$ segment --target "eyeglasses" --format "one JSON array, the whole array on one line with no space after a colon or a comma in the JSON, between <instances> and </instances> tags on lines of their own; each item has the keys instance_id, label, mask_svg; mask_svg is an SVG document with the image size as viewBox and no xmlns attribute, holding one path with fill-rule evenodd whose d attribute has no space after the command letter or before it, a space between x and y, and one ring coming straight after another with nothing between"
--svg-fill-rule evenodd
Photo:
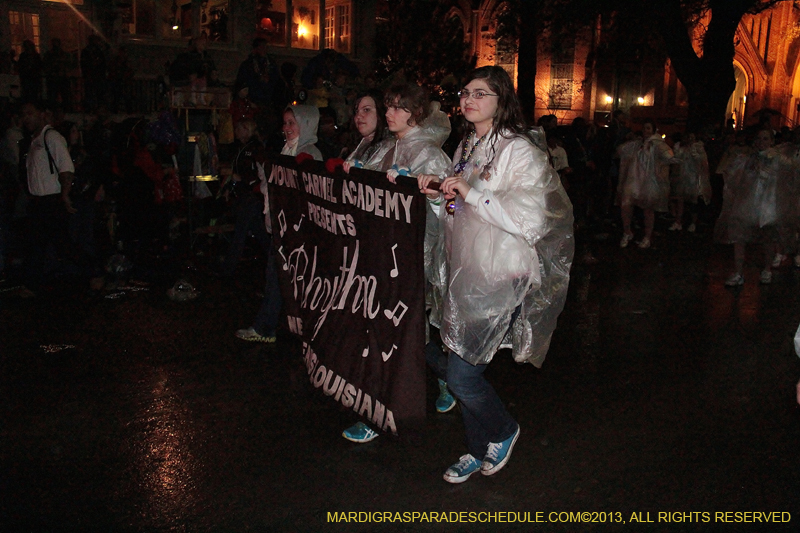
<instances>
[{"instance_id":1,"label":"eyeglasses","mask_svg":"<svg viewBox=\"0 0 800 533\"><path fill-rule=\"evenodd\" d=\"M474 99L479 100L485 97L490 96L499 96L495 94L488 93L482 90L470 91L466 89L463 89L457 93L460 99L465 99L470 97L470 96Z\"/></svg>"}]
</instances>

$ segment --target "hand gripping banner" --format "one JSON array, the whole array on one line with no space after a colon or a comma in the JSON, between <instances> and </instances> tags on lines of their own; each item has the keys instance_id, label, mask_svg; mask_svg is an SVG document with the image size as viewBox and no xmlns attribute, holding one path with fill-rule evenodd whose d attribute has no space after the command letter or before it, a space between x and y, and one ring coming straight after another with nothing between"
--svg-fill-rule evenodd
<instances>
[{"instance_id":1,"label":"hand gripping banner","mask_svg":"<svg viewBox=\"0 0 800 533\"><path fill-rule=\"evenodd\" d=\"M405 426L425 418L425 368L424 357L425 325L423 251L426 202L413 181L394 185L382 173L353 168L348 175L339 168L308 160L300 162L288 156L272 156L265 166L273 236L284 307L290 330L301 337L307 371L312 385L332 401L356 413L373 428L399 435Z\"/></svg>"}]
</instances>

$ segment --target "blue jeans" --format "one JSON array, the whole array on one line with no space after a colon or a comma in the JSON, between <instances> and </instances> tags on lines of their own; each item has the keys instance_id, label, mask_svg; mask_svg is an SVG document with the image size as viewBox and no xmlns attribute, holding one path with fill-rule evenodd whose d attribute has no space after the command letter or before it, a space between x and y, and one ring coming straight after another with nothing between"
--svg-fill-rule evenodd
<instances>
[{"instance_id":1,"label":"blue jeans","mask_svg":"<svg viewBox=\"0 0 800 533\"><path fill-rule=\"evenodd\" d=\"M267 257L266 280L264 295L261 306L253 324L253 329L259 334L265 336L274 336L278 323L282 303L274 248L270 240Z\"/></svg>"},{"instance_id":2,"label":"blue jeans","mask_svg":"<svg viewBox=\"0 0 800 533\"><path fill-rule=\"evenodd\" d=\"M426 361L440 379L444 380L453 395L458 399L466 432L466 441L469 453L479 460L483 459L487 451L488 444L492 442L497 443L505 440L514 434L518 426L516 420L510 415L494 389L485 378L483 374L488 364L472 365L453 352L445 354L437 343L429 342L426 348Z\"/></svg>"},{"instance_id":3,"label":"blue jeans","mask_svg":"<svg viewBox=\"0 0 800 533\"><path fill-rule=\"evenodd\" d=\"M233 238L220 273L227 276L233 275L244 251L248 234L252 233L264 252L269 255L268 250L271 246L271 236L266 232L263 211L264 202L262 197L258 198L254 194L240 200L235 207L236 219Z\"/></svg>"}]
</instances>

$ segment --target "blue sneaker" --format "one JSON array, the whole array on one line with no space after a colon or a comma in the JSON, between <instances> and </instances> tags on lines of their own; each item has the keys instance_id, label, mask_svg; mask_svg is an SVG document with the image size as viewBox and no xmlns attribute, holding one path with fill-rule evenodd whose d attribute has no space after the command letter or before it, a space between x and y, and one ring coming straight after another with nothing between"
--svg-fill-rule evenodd
<instances>
[{"instance_id":1,"label":"blue sneaker","mask_svg":"<svg viewBox=\"0 0 800 533\"><path fill-rule=\"evenodd\" d=\"M452 395L448 389L445 381L438 379L439 389L440 393L435 403L436 410L440 413L445 413L453 409L456 404L456 399Z\"/></svg>"},{"instance_id":2,"label":"blue sneaker","mask_svg":"<svg viewBox=\"0 0 800 533\"><path fill-rule=\"evenodd\" d=\"M492 475L504 467L510 457L511 453L520 433L520 427L518 426L514 434L507 439L499 443L489 443L486 455L481 466L481 473L484 475Z\"/></svg>"},{"instance_id":3,"label":"blue sneaker","mask_svg":"<svg viewBox=\"0 0 800 533\"><path fill-rule=\"evenodd\" d=\"M342 436L350 441L358 443L366 443L371 441L378 437L378 433L374 431L367 425L361 422L357 422L357 423L343 431Z\"/></svg>"},{"instance_id":4,"label":"blue sneaker","mask_svg":"<svg viewBox=\"0 0 800 533\"><path fill-rule=\"evenodd\" d=\"M455 484L462 483L468 479L471 475L481 469L481 463L474 457L470 454L466 454L461 457L459 462L449 467L442 478L447 482Z\"/></svg>"}]
</instances>

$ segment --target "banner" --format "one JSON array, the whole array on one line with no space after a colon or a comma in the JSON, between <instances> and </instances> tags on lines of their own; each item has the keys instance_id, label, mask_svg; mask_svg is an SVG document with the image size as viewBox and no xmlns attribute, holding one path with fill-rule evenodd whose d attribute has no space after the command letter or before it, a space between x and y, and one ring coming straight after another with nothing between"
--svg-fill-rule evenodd
<instances>
[{"instance_id":1,"label":"banner","mask_svg":"<svg viewBox=\"0 0 800 533\"><path fill-rule=\"evenodd\" d=\"M423 251L426 203L413 181L395 185L387 180L385 174L356 168L346 175L340 168L330 173L320 161L298 161L288 156L273 156L264 169L269 185L270 216L284 307L290 330L301 337L310 383L333 401L350 410L375 429L396 434L406 424L422 420L425 414L425 367L424 356L425 326Z\"/></svg>"}]
</instances>

